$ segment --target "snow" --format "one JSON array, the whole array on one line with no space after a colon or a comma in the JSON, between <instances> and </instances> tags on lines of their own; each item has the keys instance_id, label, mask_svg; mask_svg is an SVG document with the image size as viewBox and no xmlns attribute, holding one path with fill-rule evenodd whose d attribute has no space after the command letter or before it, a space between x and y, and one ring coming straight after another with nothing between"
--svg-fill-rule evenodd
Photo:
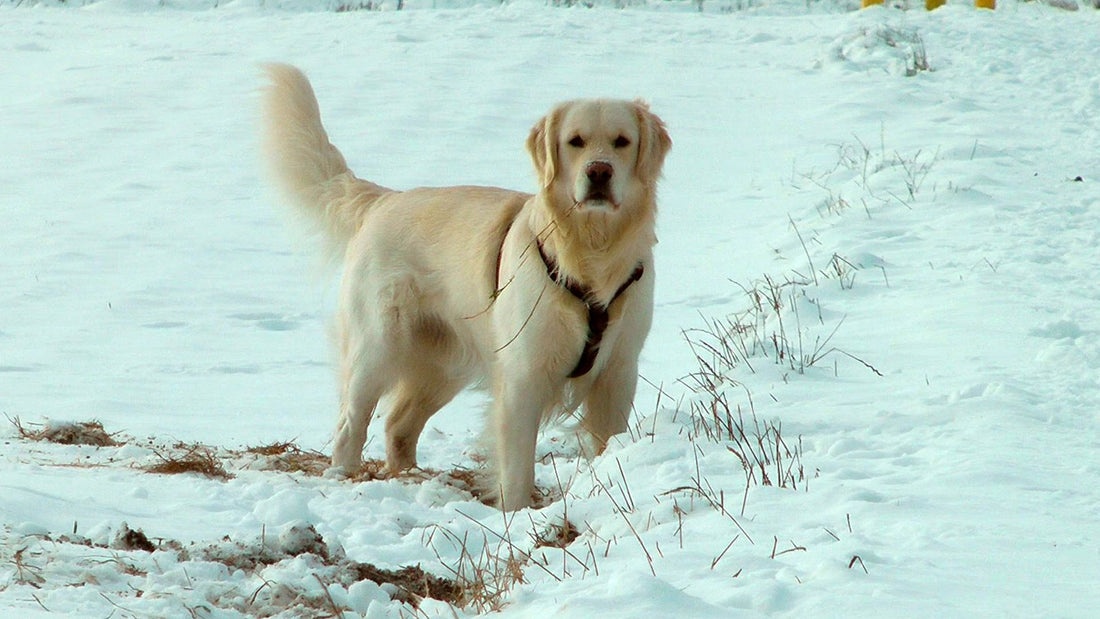
<instances>
[{"instance_id":1,"label":"snow","mask_svg":"<svg viewBox=\"0 0 1100 619\"><path fill-rule=\"evenodd\" d=\"M498 5L408 3L409 10L335 12L329 3L101 1L80 6L9 2L0 7L0 248L0 411L30 430L45 422L99 420L121 445L97 447L30 441L11 423L0 430L0 616L327 616L469 616L483 607L424 600L417 609L394 599L396 587L346 578L347 560L393 570L416 565L441 578L474 573L511 585L497 559L515 558L524 577L495 602L505 617L782 616L1090 616L1100 603L1100 459L1100 283L1100 78L1093 59L1100 46L1100 13L1003 0L995 12L954 1L934 12L785 2L635 4L629 10L551 8L529 1ZM350 482L279 469L246 448L293 440L303 451L328 451L337 398L328 331L334 282L272 194L256 156L258 62L297 63L312 77L330 133L360 175L393 187L478 183L531 190L535 180L522 143L531 124L557 100L586 96L646 97L675 140L661 187L656 308L631 430L591 463L580 457L569 427L548 430L539 441L538 483L558 499L506 517L439 472L477 468L485 395L466 392L433 420L419 447L424 474L399 480ZM794 489L747 483L732 437L709 438L697 413L715 402L697 380L708 377L733 412L779 426L805 472ZM747 357L704 377L695 357L713 324L740 320ZM229 480L144 472L192 443L204 444L228 470ZM163 543L154 553L116 547L123 525ZM564 548L535 545L566 518L580 534ZM261 556L274 543L271 563L243 569L217 552ZM310 552L310 529L322 537L331 561ZM779 315L745 293L777 294Z\"/></svg>"}]
</instances>

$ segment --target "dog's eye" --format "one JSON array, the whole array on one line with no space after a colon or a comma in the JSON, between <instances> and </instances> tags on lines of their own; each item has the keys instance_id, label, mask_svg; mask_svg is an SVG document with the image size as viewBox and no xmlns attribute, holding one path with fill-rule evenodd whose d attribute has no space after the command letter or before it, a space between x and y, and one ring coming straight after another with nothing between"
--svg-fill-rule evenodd
<instances>
[{"instance_id":1,"label":"dog's eye","mask_svg":"<svg viewBox=\"0 0 1100 619\"><path fill-rule=\"evenodd\" d=\"M630 139L624 136L618 136L613 142L613 146L618 149L628 147L631 143Z\"/></svg>"},{"instance_id":2,"label":"dog's eye","mask_svg":"<svg viewBox=\"0 0 1100 619\"><path fill-rule=\"evenodd\" d=\"M579 136L575 136L567 143L571 146L576 148L580 148L584 147L585 143L584 139Z\"/></svg>"}]
</instances>

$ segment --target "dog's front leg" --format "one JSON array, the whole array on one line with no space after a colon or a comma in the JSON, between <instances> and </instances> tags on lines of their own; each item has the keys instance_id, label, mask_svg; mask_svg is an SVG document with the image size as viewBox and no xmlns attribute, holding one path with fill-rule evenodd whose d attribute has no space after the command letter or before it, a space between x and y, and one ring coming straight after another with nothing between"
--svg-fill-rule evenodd
<instances>
[{"instance_id":1,"label":"dog's front leg","mask_svg":"<svg viewBox=\"0 0 1100 619\"><path fill-rule=\"evenodd\" d=\"M549 405L551 390L544 379L517 380L510 376L508 381L500 385L494 402L491 421L494 437L498 487L494 489L500 493L500 506L508 512L531 505L534 482L534 467L537 436L543 413Z\"/></svg>"},{"instance_id":2,"label":"dog's front leg","mask_svg":"<svg viewBox=\"0 0 1100 619\"><path fill-rule=\"evenodd\" d=\"M629 416L633 407L639 375L639 357L652 321L652 303L646 300L652 298L653 286L653 276L641 280L628 294L640 296L623 299L633 304L623 306L617 334L614 338L609 338L609 348L605 351L608 356L585 399L582 427L591 438L595 455L602 453L611 437L627 431Z\"/></svg>"},{"instance_id":3,"label":"dog's front leg","mask_svg":"<svg viewBox=\"0 0 1100 619\"><path fill-rule=\"evenodd\" d=\"M638 377L638 360L617 355L594 381L592 388L584 402L584 412L581 425L591 438L595 456L602 453L611 437L626 431L628 426L628 419L633 405Z\"/></svg>"}]
</instances>

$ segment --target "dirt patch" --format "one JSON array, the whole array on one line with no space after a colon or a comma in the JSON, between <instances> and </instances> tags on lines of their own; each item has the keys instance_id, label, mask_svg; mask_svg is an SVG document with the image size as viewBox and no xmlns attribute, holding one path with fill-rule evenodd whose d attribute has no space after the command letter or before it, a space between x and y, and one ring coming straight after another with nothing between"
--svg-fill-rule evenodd
<instances>
[{"instance_id":1,"label":"dirt patch","mask_svg":"<svg viewBox=\"0 0 1100 619\"><path fill-rule=\"evenodd\" d=\"M340 546L330 547L312 525L305 522L291 524L274 535L263 534L258 538L234 540L227 536L216 542L184 544L175 540L150 537L141 529L132 528L124 521L107 544L95 542L79 535L41 536L44 541L129 552L150 553L157 551L175 553L181 563L190 561L220 563L235 571L239 570L258 576L265 584L250 595L226 601L235 609L252 616L269 616L288 610L346 611L326 596L309 596L298 582L277 582L264 575L264 569L300 557L307 558L313 566L313 577L323 584L337 584L346 589L357 582L371 581L385 588L393 600L417 607L423 599L430 598L458 606L468 601L469 593L454 580L429 574L418 565L387 569L368 563L349 560ZM129 561L116 556L119 569L129 566Z\"/></svg>"},{"instance_id":2,"label":"dirt patch","mask_svg":"<svg viewBox=\"0 0 1100 619\"><path fill-rule=\"evenodd\" d=\"M567 547L580 536L580 533L572 522L565 520L564 523L556 523L550 526L548 529L537 534L535 538L535 548L540 548L549 547L563 549Z\"/></svg>"},{"instance_id":3,"label":"dirt patch","mask_svg":"<svg viewBox=\"0 0 1100 619\"><path fill-rule=\"evenodd\" d=\"M370 580L380 585L391 584L398 588L396 599L417 606L420 599L431 598L457 605L463 597L463 590L455 581L429 574L417 566L410 566L395 570L382 569L369 564L350 562L349 567L354 570L357 581Z\"/></svg>"},{"instance_id":4,"label":"dirt patch","mask_svg":"<svg viewBox=\"0 0 1100 619\"><path fill-rule=\"evenodd\" d=\"M254 572L264 567L299 556L314 556L322 568L329 568L327 578L346 587L361 581L368 580L380 585L392 585L394 589L391 594L395 600L417 607L421 599L431 598L454 604L459 604L463 596L462 588L454 581L427 573L418 566L408 566L393 570L347 559L342 548L329 546L311 524L302 522L288 526L275 536L264 535L257 539L235 541L225 538L221 542L182 547L176 542L163 543L162 547L178 547L181 560L199 560L221 563L231 568Z\"/></svg>"},{"instance_id":5,"label":"dirt patch","mask_svg":"<svg viewBox=\"0 0 1100 619\"><path fill-rule=\"evenodd\" d=\"M110 547L114 549L130 551L154 552L158 547L150 541L143 531L130 529L127 523L123 522L115 535Z\"/></svg>"},{"instance_id":6,"label":"dirt patch","mask_svg":"<svg viewBox=\"0 0 1100 619\"><path fill-rule=\"evenodd\" d=\"M392 600L416 607L428 597L462 608L498 609L501 597L515 582L522 582L522 565L528 556L509 552L509 561L502 563L488 551L468 567L460 566L446 576L436 576L417 565L380 566L348 559L341 546L329 546L311 524L303 522L285 527L276 535L262 529L258 537L185 544L171 539L156 537L122 523L111 537L92 540L73 531L72 535L36 536L41 541L112 550L112 565L125 574L139 573L151 559L139 557L146 553L171 553L180 562L219 563L249 576L243 587L258 583L251 589L236 587L217 593L210 601L214 606L260 617L302 612L301 616L339 616L350 610L329 593L329 587L347 588L367 580L377 584ZM184 442L167 443L151 438L141 440L119 433L108 433L98 421L57 424L28 424L9 418L22 440L102 447L136 446L125 453L109 449L91 460L85 449L79 463L62 466L115 466L157 474L194 474L225 481L241 471L273 471L321 478L330 467L330 457L318 451L303 449L291 440L234 450ZM417 468L390 476L381 460L371 459L344 482L357 483L391 479L408 485L433 481L463 491L486 503L493 495L485 491L484 471L461 467L443 470ZM571 532L551 531L544 533L547 545L568 544ZM450 541L463 546L463 540L456 538Z\"/></svg>"}]
</instances>

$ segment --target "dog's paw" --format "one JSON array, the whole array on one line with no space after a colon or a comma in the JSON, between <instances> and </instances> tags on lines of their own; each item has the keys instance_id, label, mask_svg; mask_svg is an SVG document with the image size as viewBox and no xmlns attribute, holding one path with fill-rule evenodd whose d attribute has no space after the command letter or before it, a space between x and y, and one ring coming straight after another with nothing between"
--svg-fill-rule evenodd
<instances>
[{"instance_id":1,"label":"dog's paw","mask_svg":"<svg viewBox=\"0 0 1100 619\"><path fill-rule=\"evenodd\" d=\"M344 466L330 466L323 471L322 476L323 478L341 481L349 479L351 475Z\"/></svg>"},{"instance_id":2,"label":"dog's paw","mask_svg":"<svg viewBox=\"0 0 1100 619\"><path fill-rule=\"evenodd\" d=\"M500 487L495 477L487 475L477 478L468 490L482 504L509 512L528 508L541 509L551 504L560 497L547 490L537 486L533 487L527 501L519 500L505 504L502 500Z\"/></svg>"}]
</instances>

